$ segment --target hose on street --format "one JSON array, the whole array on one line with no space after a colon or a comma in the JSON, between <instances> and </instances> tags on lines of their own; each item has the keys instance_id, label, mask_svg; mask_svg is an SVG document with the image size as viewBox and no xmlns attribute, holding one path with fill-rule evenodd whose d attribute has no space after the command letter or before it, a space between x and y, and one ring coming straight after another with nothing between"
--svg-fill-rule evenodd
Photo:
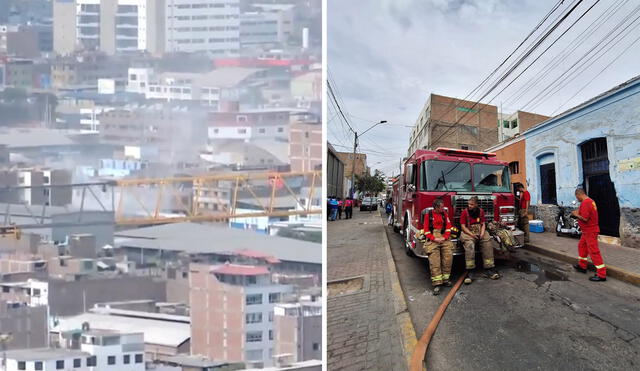
<instances>
[{"instance_id":1,"label":"hose on street","mask_svg":"<svg viewBox=\"0 0 640 371\"><path fill-rule=\"evenodd\" d=\"M429 344L432 337L449 304L462 284L467 274L466 271L457 281L448 294L434 315L432 319L420 338L417 343L411 358L410 367L410 371L418 371L427 370L423 366L423 362L425 359Z\"/></svg>"}]
</instances>

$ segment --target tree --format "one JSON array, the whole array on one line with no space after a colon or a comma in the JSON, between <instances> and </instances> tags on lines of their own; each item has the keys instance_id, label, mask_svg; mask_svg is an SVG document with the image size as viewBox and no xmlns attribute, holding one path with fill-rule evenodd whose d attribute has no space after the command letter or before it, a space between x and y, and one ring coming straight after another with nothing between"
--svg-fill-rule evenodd
<instances>
[{"instance_id":1,"label":"tree","mask_svg":"<svg viewBox=\"0 0 640 371\"><path fill-rule=\"evenodd\" d=\"M373 175L366 174L362 176L356 176L356 182L355 187L357 191L363 194L377 195L378 193L383 192L386 188L385 178L383 173L377 169Z\"/></svg>"}]
</instances>

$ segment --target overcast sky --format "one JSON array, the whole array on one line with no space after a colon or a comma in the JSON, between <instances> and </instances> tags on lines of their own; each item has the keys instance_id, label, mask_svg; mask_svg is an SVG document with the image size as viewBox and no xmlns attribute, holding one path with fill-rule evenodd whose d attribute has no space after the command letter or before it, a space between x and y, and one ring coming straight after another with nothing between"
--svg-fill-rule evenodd
<instances>
[{"instance_id":1,"label":"overcast sky","mask_svg":"<svg viewBox=\"0 0 640 371\"><path fill-rule=\"evenodd\" d=\"M380 169L388 175L397 174L401 157L406 154L411 129L430 93L463 98L491 72L525 37L558 1L551 0L328 0L328 61L329 77L352 125L360 133L379 120L389 120L389 125L376 127L361 138L359 152L367 153L369 167ZM541 103L525 104L552 82L638 5L636 0L607 0L599 3L507 90L490 103L499 106L502 101L504 113L520 109L548 115L564 111L639 74L640 42L632 45L640 35L640 21L611 43L612 48L580 75ZM339 119L329 102L328 117L328 139L340 151L349 151L353 144L353 136ZM569 45L580 45L564 61L536 86L525 89L528 93L518 100L515 92L533 77L539 76L542 69L552 58L563 51ZM597 0L584 0L570 18L537 50L541 51ZM608 10L612 17L581 45L572 41ZM627 47L631 48L590 84L588 82ZM577 0L565 0L564 9ZM525 66L536 57L535 53L524 62ZM492 93L482 102L487 103L496 93ZM588 86L571 99L584 85Z\"/></svg>"}]
</instances>

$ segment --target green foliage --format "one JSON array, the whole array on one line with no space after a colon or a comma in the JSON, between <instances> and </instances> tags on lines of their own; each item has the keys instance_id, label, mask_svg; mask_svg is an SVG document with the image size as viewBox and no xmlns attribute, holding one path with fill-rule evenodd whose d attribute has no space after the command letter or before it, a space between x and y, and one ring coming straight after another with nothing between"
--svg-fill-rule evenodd
<instances>
[{"instance_id":1,"label":"green foliage","mask_svg":"<svg viewBox=\"0 0 640 371\"><path fill-rule=\"evenodd\" d=\"M386 186L384 174L377 169L373 175L366 174L362 176L356 176L356 189L359 193L367 195L375 195L386 190Z\"/></svg>"}]
</instances>

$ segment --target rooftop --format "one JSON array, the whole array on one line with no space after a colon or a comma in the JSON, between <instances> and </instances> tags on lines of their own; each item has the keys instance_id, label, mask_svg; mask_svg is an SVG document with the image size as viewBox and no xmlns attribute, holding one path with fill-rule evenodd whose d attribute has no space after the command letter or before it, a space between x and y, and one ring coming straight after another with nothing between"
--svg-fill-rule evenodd
<instances>
[{"instance_id":1,"label":"rooftop","mask_svg":"<svg viewBox=\"0 0 640 371\"><path fill-rule=\"evenodd\" d=\"M54 332L64 332L81 330L83 322L88 322L92 328L114 331L122 333L144 333L144 341L148 344L153 344L171 347L178 347L186 341L190 339L190 324L156 319L140 318L136 318L95 313L86 313L74 316L58 318L59 322L51 331Z\"/></svg>"},{"instance_id":2,"label":"rooftop","mask_svg":"<svg viewBox=\"0 0 640 371\"><path fill-rule=\"evenodd\" d=\"M259 266L239 265L226 263L226 264L212 268L211 272L221 274L231 275L248 276L266 275L269 274L269 269L264 266Z\"/></svg>"},{"instance_id":3,"label":"rooftop","mask_svg":"<svg viewBox=\"0 0 640 371\"><path fill-rule=\"evenodd\" d=\"M26 361L37 360L41 361L64 358L85 357L89 356L89 353L76 350L45 348L37 348L33 349L28 349L10 350L6 351L6 358L11 360L22 361Z\"/></svg>"},{"instance_id":4,"label":"rooftop","mask_svg":"<svg viewBox=\"0 0 640 371\"><path fill-rule=\"evenodd\" d=\"M263 71L262 69L252 68L230 67L228 68L220 68L207 73L192 73L170 72L163 73L158 76L162 79L192 79L194 85L209 87L228 88L236 86L256 73Z\"/></svg>"},{"instance_id":5,"label":"rooftop","mask_svg":"<svg viewBox=\"0 0 640 371\"><path fill-rule=\"evenodd\" d=\"M74 140L77 139L90 139L90 134L84 138L81 138L82 134L78 132L71 132L64 130L37 128L0 128L0 145L3 144L10 148L37 147L48 146L66 146L83 144L81 140Z\"/></svg>"},{"instance_id":6,"label":"rooftop","mask_svg":"<svg viewBox=\"0 0 640 371\"><path fill-rule=\"evenodd\" d=\"M116 233L116 237L120 237L116 245L120 247L133 247L138 248L186 252L192 254L231 254L240 250L254 250L258 249L265 254L272 256L280 260L297 262L322 264L322 249L321 244L275 236L267 236L251 231L235 229L213 224L183 223L172 223L157 226L121 231Z\"/></svg>"}]
</instances>

